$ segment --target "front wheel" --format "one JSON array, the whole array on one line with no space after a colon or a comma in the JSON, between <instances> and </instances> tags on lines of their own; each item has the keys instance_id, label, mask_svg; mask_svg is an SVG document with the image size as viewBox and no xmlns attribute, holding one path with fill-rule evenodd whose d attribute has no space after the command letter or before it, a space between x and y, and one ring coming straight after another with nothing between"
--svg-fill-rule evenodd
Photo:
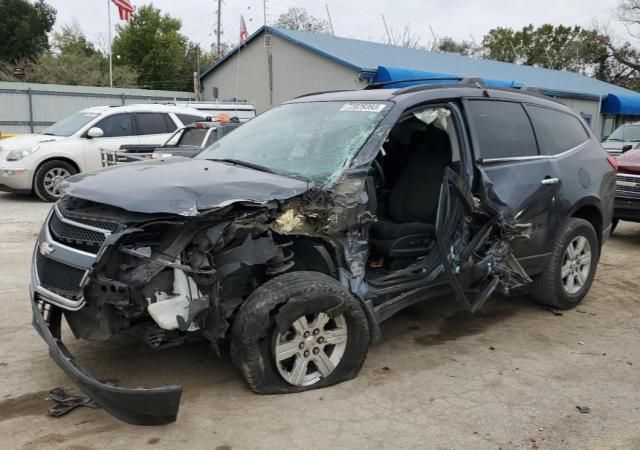
<instances>
[{"instance_id":1,"label":"front wheel","mask_svg":"<svg viewBox=\"0 0 640 450\"><path fill-rule=\"evenodd\" d=\"M358 301L335 279L317 272L293 272L276 277L256 289L242 306L233 324L231 343L232 358L251 389L260 394L270 394L296 392L333 385L355 377L361 368L366 356L370 339L368 321Z\"/></svg>"},{"instance_id":2,"label":"front wheel","mask_svg":"<svg viewBox=\"0 0 640 450\"><path fill-rule=\"evenodd\" d=\"M535 279L533 288L534 298L541 303L559 309L568 309L574 307L583 300L590 288L594 278L599 257L600 250L596 233L591 223L583 219L575 218L570 218L560 229L556 238L549 261L543 273Z\"/></svg>"},{"instance_id":3,"label":"front wheel","mask_svg":"<svg viewBox=\"0 0 640 450\"><path fill-rule=\"evenodd\" d=\"M77 173L77 170L72 165L65 161L57 160L52 160L44 163L38 168L34 176L34 190L37 196L42 200L48 202L56 202L62 195L61 185L64 180Z\"/></svg>"}]
</instances>

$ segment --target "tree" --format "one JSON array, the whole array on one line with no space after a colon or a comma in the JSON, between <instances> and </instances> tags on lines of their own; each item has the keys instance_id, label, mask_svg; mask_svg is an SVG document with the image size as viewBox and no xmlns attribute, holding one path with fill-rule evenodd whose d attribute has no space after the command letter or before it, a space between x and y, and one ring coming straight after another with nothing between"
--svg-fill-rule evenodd
<instances>
[{"instance_id":1,"label":"tree","mask_svg":"<svg viewBox=\"0 0 640 450\"><path fill-rule=\"evenodd\" d=\"M63 25L60 31L54 32L52 40L54 50L63 54L71 53L84 55L88 56L97 54L98 52L94 44L87 39L82 30L78 22L74 21L71 25Z\"/></svg>"},{"instance_id":2,"label":"tree","mask_svg":"<svg viewBox=\"0 0 640 450\"><path fill-rule=\"evenodd\" d=\"M446 36L437 41L435 48L436 51L447 53L458 54L468 56L475 54L478 50L475 45L471 42L467 41L457 41L450 37Z\"/></svg>"},{"instance_id":3,"label":"tree","mask_svg":"<svg viewBox=\"0 0 640 450\"><path fill-rule=\"evenodd\" d=\"M280 28L296 31L302 31L323 34L331 34L330 24L326 20L315 17L309 14L304 8L298 7L293 7L288 9L285 13L280 14L274 26Z\"/></svg>"},{"instance_id":4,"label":"tree","mask_svg":"<svg viewBox=\"0 0 640 450\"><path fill-rule=\"evenodd\" d=\"M41 0L33 4L25 0L0 0L0 61L14 63L23 58L32 59L49 48L48 34L51 30L55 22L56 10Z\"/></svg>"},{"instance_id":5,"label":"tree","mask_svg":"<svg viewBox=\"0 0 640 450\"><path fill-rule=\"evenodd\" d=\"M419 49L417 48L425 49L420 44L421 39L419 35L413 31L408 22L400 32L392 27L388 27L388 33L386 41L387 44L392 45L398 46L406 48L410 48Z\"/></svg>"},{"instance_id":6,"label":"tree","mask_svg":"<svg viewBox=\"0 0 640 450\"><path fill-rule=\"evenodd\" d=\"M53 50L43 52L34 60L19 60L19 65L25 69L25 82L48 83L71 85L109 86L109 72L107 55L95 49L94 45L88 41L77 23L66 25L58 32L54 33L52 41ZM113 75L114 85L121 87L137 87L137 73L127 66L115 66ZM0 80L7 81L14 81L13 64L0 64Z\"/></svg>"},{"instance_id":7,"label":"tree","mask_svg":"<svg viewBox=\"0 0 640 450\"><path fill-rule=\"evenodd\" d=\"M166 15L162 15L160 10L149 4L138 9L132 20L125 25L117 25L117 35L113 43L114 64L131 66L138 72L138 83L145 87L155 89L178 90L189 84L192 76L185 79L185 58L187 54L187 39L180 33L181 21Z\"/></svg>"},{"instance_id":8,"label":"tree","mask_svg":"<svg viewBox=\"0 0 640 450\"><path fill-rule=\"evenodd\" d=\"M606 41L597 31L584 29L578 26L568 27L562 25L554 26L547 23L537 28L532 25L527 26L520 30L516 31L510 28L494 28L483 39L483 45L487 58L507 62L516 63L559 70L568 70L588 74L592 74L596 67L607 55Z\"/></svg>"}]
</instances>

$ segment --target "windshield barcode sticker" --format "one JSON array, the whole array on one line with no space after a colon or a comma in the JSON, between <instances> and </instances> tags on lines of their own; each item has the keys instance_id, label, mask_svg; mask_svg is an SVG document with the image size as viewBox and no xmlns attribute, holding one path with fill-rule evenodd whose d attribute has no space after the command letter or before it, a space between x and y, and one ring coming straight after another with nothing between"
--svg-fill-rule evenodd
<instances>
[{"instance_id":1,"label":"windshield barcode sticker","mask_svg":"<svg viewBox=\"0 0 640 450\"><path fill-rule=\"evenodd\" d=\"M381 112L386 106L385 104L373 103L347 103L341 107L339 111L356 112Z\"/></svg>"}]
</instances>

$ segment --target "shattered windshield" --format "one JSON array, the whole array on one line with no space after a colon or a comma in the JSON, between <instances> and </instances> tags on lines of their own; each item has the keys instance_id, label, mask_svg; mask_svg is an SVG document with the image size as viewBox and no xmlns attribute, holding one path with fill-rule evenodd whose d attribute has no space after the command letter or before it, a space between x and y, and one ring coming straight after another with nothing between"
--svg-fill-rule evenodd
<instances>
[{"instance_id":1,"label":"shattered windshield","mask_svg":"<svg viewBox=\"0 0 640 450\"><path fill-rule=\"evenodd\" d=\"M312 102L286 104L276 107L244 124L199 154L196 158L214 160L232 160L279 174L305 180L315 184L327 185L335 181L390 109L390 102Z\"/></svg>"}]
</instances>

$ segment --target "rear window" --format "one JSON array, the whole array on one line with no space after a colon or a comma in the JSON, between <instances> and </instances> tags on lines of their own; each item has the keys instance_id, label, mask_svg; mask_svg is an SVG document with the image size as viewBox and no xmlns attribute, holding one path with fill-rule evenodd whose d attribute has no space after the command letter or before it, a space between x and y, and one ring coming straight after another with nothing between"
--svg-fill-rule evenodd
<instances>
[{"instance_id":1,"label":"rear window","mask_svg":"<svg viewBox=\"0 0 640 450\"><path fill-rule=\"evenodd\" d=\"M163 134L174 131L169 129L165 120L165 114L159 113L136 113L137 129L137 135Z\"/></svg>"},{"instance_id":2,"label":"rear window","mask_svg":"<svg viewBox=\"0 0 640 450\"><path fill-rule=\"evenodd\" d=\"M576 147L582 144L589 139L589 135L578 118L566 113L542 107L527 105L526 108L532 120L540 148L542 154L553 155L561 153Z\"/></svg>"},{"instance_id":3,"label":"rear window","mask_svg":"<svg viewBox=\"0 0 640 450\"><path fill-rule=\"evenodd\" d=\"M188 128L183 131L182 136L177 146L201 146L204 140L209 129L201 128Z\"/></svg>"},{"instance_id":4,"label":"rear window","mask_svg":"<svg viewBox=\"0 0 640 450\"><path fill-rule=\"evenodd\" d=\"M474 124L478 143L477 156L482 159L492 159L535 156L539 155L534 134L530 121L522 105L518 103L498 101L483 101L471 100L469 104L470 113Z\"/></svg>"}]
</instances>

